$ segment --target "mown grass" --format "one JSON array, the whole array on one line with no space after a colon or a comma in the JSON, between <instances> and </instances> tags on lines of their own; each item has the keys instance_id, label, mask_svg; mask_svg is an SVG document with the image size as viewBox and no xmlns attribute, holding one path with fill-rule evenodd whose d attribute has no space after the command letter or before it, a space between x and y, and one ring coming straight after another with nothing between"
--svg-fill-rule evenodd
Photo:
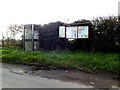
<instances>
[{"instance_id":1,"label":"mown grass","mask_svg":"<svg viewBox=\"0 0 120 90\"><path fill-rule=\"evenodd\" d=\"M99 70L103 70L111 72L120 73L119 63L120 61L120 55L117 53L100 53L102 52L94 53L84 52L80 51L72 52L67 50L57 51L42 52L42 51L25 52L20 49L21 48L13 47L5 47L1 49L0 49L2 52L2 57L1 55L2 61L3 63L7 63L22 64L35 65L39 66L43 66L49 68L58 69L56 68L63 69L70 69L81 70L89 72L94 72Z\"/></svg>"}]
</instances>

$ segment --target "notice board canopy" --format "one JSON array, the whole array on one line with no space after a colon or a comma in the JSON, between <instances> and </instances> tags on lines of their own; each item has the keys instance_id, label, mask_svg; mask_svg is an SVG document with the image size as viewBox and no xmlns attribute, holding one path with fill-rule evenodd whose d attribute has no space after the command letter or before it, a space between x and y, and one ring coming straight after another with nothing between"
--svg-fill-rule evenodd
<instances>
[{"instance_id":1,"label":"notice board canopy","mask_svg":"<svg viewBox=\"0 0 120 90\"><path fill-rule=\"evenodd\" d=\"M89 37L89 28L91 24L90 22L87 22L83 23L78 23L64 24L63 26L59 26L59 38L73 39L88 39Z\"/></svg>"}]
</instances>

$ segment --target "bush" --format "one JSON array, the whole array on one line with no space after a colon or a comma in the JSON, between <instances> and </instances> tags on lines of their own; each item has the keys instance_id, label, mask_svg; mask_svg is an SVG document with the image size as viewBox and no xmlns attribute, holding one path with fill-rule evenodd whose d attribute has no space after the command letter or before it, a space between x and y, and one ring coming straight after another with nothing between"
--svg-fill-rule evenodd
<instances>
[{"instance_id":1,"label":"bush","mask_svg":"<svg viewBox=\"0 0 120 90\"><path fill-rule=\"evenodd\" d=\"M94 52L120 52L120 34L119 36L120 30L119 31L120 26L120 22L119 22L117 17L109 17L105 18L103 17L99 17L101 18L97 18L91 21L87 20L79 20L74 22L74 24L80 23L84 23L88 22L90 23L85 25L89 25L89 38L87 39L77 39L71 42L64 38L59 38L59 26L63 25L65 23L59 22L55 22L47 24L43 25L45 26L40 26L39 32L40 36L39 37L40 49L44 51L61 50L67 49L73 51L80 50Z\"/></svg>"}]
</instances>

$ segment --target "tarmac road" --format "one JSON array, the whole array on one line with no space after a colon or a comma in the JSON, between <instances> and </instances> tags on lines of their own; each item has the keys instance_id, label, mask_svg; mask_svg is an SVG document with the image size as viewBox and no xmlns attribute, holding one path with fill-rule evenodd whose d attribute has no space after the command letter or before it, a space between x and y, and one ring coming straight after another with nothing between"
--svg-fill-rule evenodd
<instances>
[{"instance_id":1,"label":"tarmac road","mask_svg":"<svg viewBox=\"0 0 120 90\"><path fill-rule=\"evenodd\" d=\"M25 67L11 65L7 64L3 64L2 67L2 74L1 73L0 71L0 78L1 76L2 75L2 84L2 88L88 88L88 86L76 84L74 83L65 82L53 79L41 78L43 77L38 76L30 75L26 73L25 74L23 70ZM1 70L1 66L0 68Z\"/></svg>"}]
</instances>

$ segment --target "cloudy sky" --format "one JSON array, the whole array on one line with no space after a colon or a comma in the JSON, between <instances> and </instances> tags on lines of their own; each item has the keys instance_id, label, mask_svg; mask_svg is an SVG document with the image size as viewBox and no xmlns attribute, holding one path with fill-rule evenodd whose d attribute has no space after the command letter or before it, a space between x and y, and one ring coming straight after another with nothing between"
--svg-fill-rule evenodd
<instances>
[{"instance_id":1,"label":"cloudy sky","mask_svg":"<svg viewBox=\"0 0 120 90\"><path fill-rule=\"evenodd\" d=\"M76 20L83 19L89 19L89 20L93 18L93 17L106 16L110 16L112 15L117 16L118 14L118 4L119 0L1 0L0 3L0 38L1 40L1 33L3 32L5 36L5 32L9 29L6 28L11 24L46 24L50 22L59 21L57 20L64 22L70 23Z\"/></svg>"}]
</instances>

